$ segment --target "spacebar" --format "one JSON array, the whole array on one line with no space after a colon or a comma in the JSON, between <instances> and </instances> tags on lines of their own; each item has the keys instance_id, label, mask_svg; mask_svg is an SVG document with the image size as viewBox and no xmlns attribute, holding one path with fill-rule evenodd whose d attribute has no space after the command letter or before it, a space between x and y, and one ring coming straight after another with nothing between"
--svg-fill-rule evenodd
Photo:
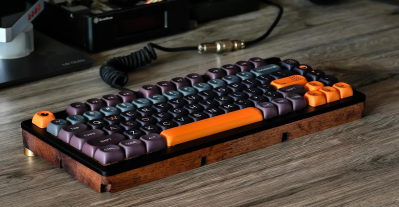
<instances>
[{"instance_id":1,"label":"spacebar","mask_svg":"<svg viewBox=\"0 0 399 207\"><path fill-rule=\"evenodd\" d=\"M166 142L168 147L172 146L193 140L214 134L242 126L257 122L264 120L262 114L257 108L252 107L247 108L217 116L181 126L165 130L161 134L164 138Z\"/></svg>"}]
</instances>

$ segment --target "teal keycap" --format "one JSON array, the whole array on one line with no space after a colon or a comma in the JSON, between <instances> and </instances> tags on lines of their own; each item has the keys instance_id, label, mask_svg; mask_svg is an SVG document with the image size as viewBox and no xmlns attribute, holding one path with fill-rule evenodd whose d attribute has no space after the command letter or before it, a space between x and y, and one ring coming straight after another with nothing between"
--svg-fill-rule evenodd
<instances>
[{"instance_id":1,"label":"teal keycap","mask_svg":"<svg viewBox=\"0 0 399 207\"><path fill-rule=\"evenodd\" d=\"M118 115L120 113L118 109L114 107L110 106L106 107L104 107L100 109L100 112L104 114L104 116L114 115Z\"/></svg>"},{"instance_id":2,"label":"teal keycap","mask_svg":"<svg viewBox=\"0 0 399 207\"><path fill-rule=\"evenodd\" d=\"M152 105L150 101L144 98L138 98L140 99L136 99L132 101L133 105L137 108L140 108L150 106Z\"/></svg>"},{"instance_id":3,"label":"teal keycap","mask_svg":"<svg viewBox=\"0 0 399 207\"><path fill-rule=\"evenodd\" d=\"M84 123L86 122L86 120L83 116L79 115L71 115L69 116L68 116L66 120L72 124L73 126L73 124Z\"/></svg>"},{"instance_id":4,"label":"teal keycap","mask_svg":"<svg viewBox=\"0 0 399 207\"><path fill-rule=\"evenodd\" d=\"M241 80L252 79L250 78L255 78L254 74L250 72L245 71L241 72L240 72L235 75L240 78Z\"/></svg>"},{"instance_id":5,"label":"teal keycap","mask_svg":"<svg viewBox=\"0 0 399 207\"><path fill-rule=\"evenodd\" d=\"M86 113L85 111L83 115L86 119L91 120L98 119L102 119L104 117L103 114L97 111L86 111Z\"/></svg>"},{"instance_id":6,"label":"teal keycap","mask_svg":"<svg viewBox=\"0 0 399 207\"><path fill-rule=\"evenodd\" d=\"M281 68L277 65L273 64L269 64L269 65L262 66L257 68L252 69L249 71L257 76L271 74L269 73L275 72L281 70Z\"/></svg>"},{"instance_id":7,"label":"teal keycap","mask_svg":"<svg viewBox=\"0 0 399 207\"><path fill-rule=\"evenodd\" d=\"M54 119L56 120L52 120L48 125L46 130L50 133L54 135L54 136L58 136L59 131L63 128L63 127L68 125L67 121L63 119Z\"/></svg>"},{"instance_id":8,"label":"teal keycap","mask_svg":"<svg viewBox=\"0 0 399 207\"><path fill-rule=\"evenodd\" d=\"M222 81L224 80L218 79L214 79L207 82L207 83L213 87L214 88L223 87L221 86L226 86L226 82Z\"/></svg>"},{"instance_id":9,"label":"teal keycap","mask_svg":"<svg viewBox=\"0 0 399 207\"><path fill-rule=\"evenodd\" d=\"M194 88L199 92L203 91L212 90L212 88L209 84L205 83L197 83L193 85L193 89Z\"/></svg>"},{"instance_id":10,"label":"teal keycap","mask_svg":"<svg viewBox=\"0 0 399 207\"><path fill-rule=\"evenodd\" d=\"M146 98L154 104L159 103L163 103L167 101L166 97L165 96L156 94L157 95L152 95Z\"/></svg>"},{"instance_id":11,"label":"teal keycap","mask_svg":"<svg viewBox=\"0 0 399 207\"><path fill-rule=\"evenodd\" d=\"M228 84L234 83L238 83L241 82L241 79L236 76L232 75L228 75L226 76L225 76L221 79L224 81Z\"/></svg>"},{"instance_id":12,"label":"teal keycap","mask_svg":"<svg viewBox=\"0 0 399 207\"><path fill-rule=\"evenodd\" d=\"M116 105L116 108L120 110L122 112L134 110L137 108L132 104L127 102L123 102L125 103L120 103Z\"/></svg>"},{"instance_id":13,"label":"teal keycap","mask_svg":"<svg viewBox=\"0 0 399 207\"><path fill-rule=\"evenodd\" d=\"M177 91L171 90L172 91L167 91L162 94L169 100L179 98L183 97L182 96L182 94Z\"/></svg>"},{"instance_id":14,"label":"teal keycap","mask_svg":"<svg viewBox=\"0 0 399 207\"><path fill-rule=\"evenodd\" d=\"M182 96L193 95L197 93L196 89L191 87L185 86L178 89L178 91L184 95Z\"/></svg>"}]
</instances>

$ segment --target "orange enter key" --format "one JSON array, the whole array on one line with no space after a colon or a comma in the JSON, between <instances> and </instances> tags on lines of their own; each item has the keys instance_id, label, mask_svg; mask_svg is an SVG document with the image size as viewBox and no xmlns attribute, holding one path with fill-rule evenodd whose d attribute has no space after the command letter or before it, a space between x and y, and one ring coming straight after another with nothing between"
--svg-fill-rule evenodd
<instances>
[{"instance_id":1,"label":"orange enter key","mask_svg":"<svg viewBox=\"0 0 399 207\"><path fill-rule=\"evenodd\" d=\"M252 107L247 108L231 112L221 115L195 122L191 123L181 126L165 130L160 134L164 138L168 147L172 146L193 140L214 134L242 126L257 122L264 120L262 114L257 108Z\"/></svg>"}]
</instances>

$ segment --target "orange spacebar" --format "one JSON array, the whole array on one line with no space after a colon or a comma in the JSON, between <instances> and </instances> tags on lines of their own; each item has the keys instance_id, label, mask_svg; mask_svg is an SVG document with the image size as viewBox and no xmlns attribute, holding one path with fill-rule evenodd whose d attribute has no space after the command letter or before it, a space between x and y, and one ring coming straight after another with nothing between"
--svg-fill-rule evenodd
<instances>
[{"instance_id":1,"label":"orange spacebar","mask_svg":"<svg viewBox=\"0 0 399 207\"><path fill-rule=\"evenodd\" d=\"M161 134L164 138L166 140L167 146L172 146L193 140L214 134L256 122L262 121L263 119L262 113L257 109L253 107L247 108L206 119L181 126L165 130Z\"/></svg>"}]
</instances>

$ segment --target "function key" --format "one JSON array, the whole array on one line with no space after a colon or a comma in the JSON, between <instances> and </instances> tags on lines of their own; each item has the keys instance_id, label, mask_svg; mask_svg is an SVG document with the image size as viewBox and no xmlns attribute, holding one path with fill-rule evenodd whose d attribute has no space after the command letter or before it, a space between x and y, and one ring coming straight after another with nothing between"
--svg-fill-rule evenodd
<instances>
[{"instance_id":1,"label":"function key","mask_svg":"<svg viewBox=\"0 0 399 207\"><path fill-rule=\"evenodd\" d=\"M81 115L85 112L90 110L88 106L83 103L79 102L75 102L75 103L70 104L66 110L66 113L69 115Z\"/></svg>"},{"instance_id":2,"label":"function key","mask_svg":"<svg viewBox=\"0 0 399 207\"><path fill-rule=\"evenodd\" d=\"M106 103L107 106L115 106L119 103L121 103L121 100L117 95L110 94L102 96L102 100Z\"/></svg>"},{"instance_id":3,"label":"function key","mask_svg":"<svg viewBox=\"0 0 399 207\"><path fill-rule=\"evenodd\" d=\"M255 78L254 74L246 71L242 71L244 72L240 72L235 75L240 78L242 80L250 79Z\"/></svg>"},{"instance_id":4,"label":"function key","mask_svg":"<svg viewBox=\"0 0 399 207\"><path fill-rule=\"evenodd\" d=\"M104 117L103 114L97 111L88 111L83 114L83 115L86 119L90 120L97 119L102 119Z\"/></svg>"},{"instance_id":5,"label":"function key","mask_svg":"<svg viewBox=\"0 0 399 207\"><path fill-rule=\"evenodd\" d=\"M261 90L257 88L246 88L248 89L244 89L243 92L247 94L249 98L250 97L254 95L261 95L263 94L262 90Z\"/></svg>"},{"instance_id":6,"label":"function key","mask_svg":"<svg viewBox=\"0 0 399 207\"><path fill-rule=\"evenodd\" d=\"M163 130L165 130L176 127L178 125L174 122L169 120L163 120L165 121L161 121L157 123L157 126Z\"/></svg>"},{"instance_id":7,"label":"function key","mask_svg":"<svg viewBox=\"0 0 399 207\"><path fill-rule=\"evenodd\" d=\"M179 77L175 78L174 77L171 81L171 83L173 83L177 89L182 88L180 87L191 86L190 83L190 81L185 78Z\"/></svg>"},{"instance_id":8,"label":"function key","mask_svg":"<svg viewBox=\"0 0 399 207\"><path fill-rule=\"evenodd\" d=\"M207 77L208 80L219 79L220 79L225 76L226 76L226 72L224 70L216 68L212 68L208 70L207 71L204 76Z\"/></svg>"},{"instance_id":9,"label":"function key","mask_svg":"<svg viewBox=\"0 0 399 207\"><path fill-rule=\"evenodd\" d=\"M91 120L87 122L87 125L91 127L93 129L102 129L106 124L104 120L102 119L93 119L95 120Z\"/></svg>"},{"instance_id":10,"label":"function key","mask_svg":"<svg viewBox=\"0 0 399 207\"><path fill-rule=\"evenodd\" d=\"M216 97L217 94L215 92L211 91L202 91L198 93L198 97L199 95L203 100L214 99L212 98Z\"/></svg>"},{"instance_id":11,"label":"function key","mask_svg":"<svg viewBox=\"0 0 399 207\"><path fill-rule=\"evenodd\" d=\"M326 102L328 103L333 102L339 100L340 100L340 96L339 92L336 88L328 86L322 88L318 91L323 92L326 98Z\"/></svg>"},{"instance_id":12,"label":"function key","mask_svg":"<svg viewBox=\"0 0 399 207\"><path fill-rule=\"evenodd\" d=\"M189 118L185 116L179 116L172 119L174 120L171 120L177 124L177 125L181 126L192 122L193 121Z\"/></svg>"},{"instance_id":13,"label":"function key","mask_svg":"<svg viewBox=\"0 0 399 207\"><path fill-rule=\"evenodd\" d=\"M230 84L227 86L231 91L236 92L244 90L246 88L247 88L244 84L240 83L234 83Z\"/></svg>"},{"instance_id":14,"label":"function key","mask_svg":"<svg viewBox=\"0 0 399 207\"><path fill-rule=\"evenodd\" d=\"M123 135L124 135L129 139L138 139L145 134L140 130L138 129L132 129L124 131Z\"/></svg>"},{"instance_id":15,"label":"function key","mask_svg":"<svg viewBox=\"0 0 399 207\"><path fill-rule=\"evenodd\" d=\"M214 80L209 80L207 83L213 88L217 88L219 87L226 86L226 83L220 79L212 79Z\"/></svg>"},{"instance_id":16,"label":"function key","mask_svg":"<svg viewBox=\"0 0 399 207\"><path fill-rule=\"evenodd\" d=\"M69 123L73 124L84 123L86 122L86 120L83 116L79 115L71 115L66 118L66 119Z\"/></svg>"},{"instance_id":17,"label":"function key","mask_svg":"<svg viewBox=\"0 0 399 207\"><path fill-rule=\"evenodd\" d=\"M172 115L166 112L159 112L155 113L151 116L154 117L158 122L161 121L170 120L174 117Z\"/></svg>"},{"instance_id":18,"label":"function key","mask_svg":"<svg viewBox=\"0 0 399 207\"><path fill-rule=\"evenodd\" d=\"M240 68L235 65L229 64L225 64L227 65L223 65L220 69L224 70L225 71L227 75L234 75L241 71Z\"/></svg>"},{"instance_id":19,"label":"function key","mask_svg":"<svg viewBox=\"0 0 399 207\"><path fill-rule=\"evenodd\" d=\"M208 109L206 108L217 107L218 105L218 103L216 101L212 100L203 100L198 103L198 104L202 106L203 108Z\"/></svg>"},{"instance_id":20,"label":"function key","mask_svg":"<svg viewBox=\"0 0 399 207\"><path fill-rule=\"evenodd\" d=\"M303 96L296 94L290 94L286 96L286 99L290 101L292 103L293 111L297 111L302 109L305 108L306 108L307 104L303 97Z\"/></svg>"},{"instance_id":21,"label":"function key","mask_svg":"<svg viewBox=\"0 0 399 207\"><path fill-rule=\"evenodd\" d=\"M177 99L172 99L167 102L167 103L173 107L174 108L180 108L184 106L186 104L187 104L183 99L179 98Z\"/></svg>"},{"instance_id":22,"label":"function key","mask_svg":"<svg viewBox=\"0 0 399 207\"><path fill-rule=\"evenodd\" d=\"M163 112L167 111L170 107L171 106L166 103L157 103L156 105L155 103L152 107L155 111L159 112Z\"/></svg>"},{"instance_id":23,"label":"function key","mask_svg":"<svg viewBox=\"0 0 399 207\"><path fill-rule=\"evenodd\" d=\"M263 91L261 92L264 93L271 91L275 91L275 90L274 86L273 86L269 84L261 84L263 85L259 85L257 88Z\"/></svg>"},{"instance_id":24,"label":"function key","mask_svg":"<svg viewBox=\"0 0 399 207\"><path fill-rule=\"evenodd\" d=\"M151 107L143 107L136 110L136 112L140 114L142 116L150 116L154 113L157 112Z\"/></svg>"},{"instance_id":25,"label":"function key","mask_svg":"<svg viewBox=\"0 0 399 207\"><path fill-rule=\"evenodd\" d=\"M64 142L69 143L73 135L79 132L86 131L88 130L88 126L82 123L78 123L78 124L71 125L63 127L59 132L58 134L58 138L59 138L64 141Z\"/></svg>"},{"instance_id":26,"label":"function key","mask_svg":"<svg viewBox=\"0 0 399 207\"><path fill-rule=\"evenodd\" d=\"M233 92L228 95L228 96L234 100L235 101L243 99L246 99L248 97L246 93L238 91L239 92Z\"/></svg>"},{"instance_id":27,"label":"function key","mask_svg":"<svg viewBox=\"0 0 399 207\"><path fill-rule=\"evenodd\" d=\"M312 71L308 71L305 76L308 81L316 81L325 75L323 71L319 70L310 70Z\"/></svg>"},{"instance_id":28,"label":"function key","mask_svg":"<svg viewBox=\"0 0 399 207\"><path fill-rule=\"evenodd\" d=\"M120 124L120 126L124 128L126 130L137 129L141 126L140 125L138 122L134 121L130 121L132 120L128 121L122 121Z\"/></svg>"},{"instance_id":29,"label":"function key","mask_svg":"<svg viewBox=\"0 0 399 207\"><path fill-rule=\"evenodd\" d=\"M287 60L283 60L281 63L281 66L289 70L293 70L296 66L299 66L299 62L293 59L285 59Z\"/></svg>"},{"instance_id":30,"label":"function key","mask_svg":"<svg viewBox=\"0 0 399 207\"><path fill-rule=\"evenodd\" d=\"M256 105L263 102L267 102L268 100L267 98L260 95L254 95L250 97L249 100L250 102L251 100L254 104L255 105Z\"/></svg>"},{"instance_id":31,"label":"function key","mask_svg":"<svg viewBox=\"0 0 399 207\"><path fill-rule=\"evenodd\" d=\"M292 85L278 89L277 92L281 93L282 94L284 98L288 95L291 94L295 94L304 95L306 92L304 87L300 85L299 85L296 84Z\"/></svg>"},{"instance_id":32,"label":"function key","mask_svg":"<svg viewBox=\"0 0 399 207\"><path fill-rule=\"evenodd\" d=\"M50 122L47 126L47 132L48 132L55 136L58 136L59 131L64 127L68 125L67 121L63 119L57 119L50 121Z\"/></svg>"},{"instance_id":33,"label":"function key","mask_svg":"<svg viewBox=\"0 0 399 207\"><path fill-rule=\"evenodd\" d=\"M322 92L318 91L308 91L304 96L305 101L306 99L307 104L313 107L315 107L321 105L326 104L326 98L324 94Z\"/></svg>"},{"instance_id":34,"label":"function key","mask_svg":"<svg viewBox=\"0 0 399 207\"><path fill-rule=\"evenodd\" d=\"M84 143L90 139L103 136L106 135L102 130L98 129L93 129L87 131L79 132L72 136L70 141L70 145L74 147L79 150L81 150L83 146Z\"/></svg>"},{"instance_id":35,"label":"function key","mask_svg":"<svg viewBox=\"0 0 399 207\"><path fill-rule=\"evenodd\" d=\"M250 58L249 61L250 62L254 65L255 69L256 68L263 66L267 64L265 60L261 58L257 57L252 57L254 58Z\"/></svg>"},{"instance_id":36,"label":"function key","mask_svg":"<svg viewBox=\"0 0 399 207\"><path fill-rule=\"evenodd\" d=\"M139 115L137 112L133 111L127 111L123 112L119 115L122 117L127 121L131 120L135 120Z\"/></svg>"},{"instance_id":37,"label":"function key","mask_svg":"<svg viewBox=\"0 0 399 207\"><path fill-rule=\"evenodd\" d=\"M266 119L272 118L278 115L277 107L273 104L269 102L262 102L255 106L262 112L263 116L263 118Z\"/></svg>"},{"instance_id":38,"label":"function key","mask_svg":"<svg viewBox=\"0 0 399 207\"><path fill-rule=\"evenodd\" d=\"M161 94L160 90L154 85L145 85L140 88L139 93L142 96L140 97L146 98L152 95Z\"/></svg>"},{"instance_id":39,"label":"function key","mask_svg":"<svg viewBox=\"0 0 399 207\"><path fill-rule=\"evenodd\" d=\"M235 101L234 100L228 96L218 96L220 97L216 97L215 96L214 101L216 101L219 105L227 103L231 103Z\"/></svg>"},{"instance_id":40,"label":"function key","mask_svg":"<svg viewBox=\"0 0 399 207\"><path fill-rule=\"evenodd\" d=\"M163 137L158 134L153 133L151 134L145 135L140 138L141 141L145 144L147 153L155 152L164 148L166 148L166 143Z\"/></svg>"},{"instance_id":41,"label":"function key","mask_svg":"<svg viewBox=\"0 0 399 207\"><path fill-rule=\"evenodd\" d=\"M269 75L261 75L257 77L256 76L256 80L257 80L262 84L270 84L271 82L271 81L275 80L274 78Z\"/></svg>"},{"instance_id":42,"label":"function key","mask_svg":"<svg viewBox=\"0 0 399 207\"><path fill-rule=\"evenodd\" d=\"M236 76L232 75L227 75L229 76L225 76L221 79L224 81L228 84L234 83L238 83L242 80Z\"/></svg>"},{"instance_id":43,"label":"function key","mask_svg":"<svg viewBox=\"0 0 399 207\"><path fill-rule=\"evenodd\" d=\"M191 113L187 116L189 117L193 120L195 121L199 121L210 117L205 113L201 112L194 112L192 113Z\"/></svg>"},{"instance_id":44,"label":"function key","mask_svg":"<svg viewBox=\"0 0 399 207\"><path fill-rule=\"evenodd\" d=\"M265 75L272 74L270 73L276 72L281 70L281 69L278 65L270 64L271 65L267 65L255 68L250 71L252 73L256 76Z\"/></svg>"},{"instance_id":45,"label":"function key","mask_svg":"<svg viewBox=\"0 0 399 207\"><path fill-rule=\"evenodd\" d=\"M340 95L341 100L342 99L348 97L353 96L353 91L352 87L348 84L343 82L340 82L336 83L332 86L335 88L339 91Z\"/></svg>"},{"instance_id":46,"label":"function key","mask_svg":"<svg viewBox=\"0 0 399 207\"><path fill-rule=\"evenodd\" d=\"M107 123L108 125L112 125L116 124L116 125L120 123L124 120L121 116L115 115L112 115L104 117L104 119Z\"/></svg>"},{"instance_id":47,"label":"function key","mask_svg":"<svg viewBox=\"0 0 399 207\"><path fill-rule=\"evenodd\" d=\"M167 92L165 91L170 91L175 90L175 85L172 83L168 81L161 81L156 84L156 85L162 93Z\"/></svg>"},{"instance_id":48,"label":"function key","mask_svg":"<svg viewBox=\"0 0 399 207\"><path fill-rule=\"evenodd\" d=\"M203 107L201 105L197 104L189 104L185 106L184 107L185 111L186 109L189 113L198 112L199 112L203 110Z\"/></svg>"},{"instance_id":49,"label":"function key","mask_svg":"<svg viewBox=\"0 0 399 207\"><path fill-rule=\"evenodd\" d=\"M123 102L132 102L133 100L137 98L135 93L134 92L125 90L126 91L120 91L117 95L121 98Z\"/></svg>"},{"instance_id":50,"label":"function key","mask_svg":"<svg viewBox=\"0 0 399 207\"><path fill-rule=\"evenodd\" d=\"M160 133L162 131L160 127L159 129L159 127L155 125L149 124L150 125L145 125L141 127L140 126L140 130L144 132L146 134L156 133Z\"/></svg>"},{"instance_id":51,"label":"function key","mask_svg":"<svg viewBox=\"0 0 399 207\"><path fill-rule=\"evenodd\" d=\"M213 117L224 114L224 111L216 107L210 107L212 108L208 108L204 110L204 114L205 112L209 117Z\"/></svg>"},{"instance_id":52,"label":"function key","mask_svg":"<svg viewBox=\"0 0 399 207\"><path fill-rule=\"evenodd\" d=\"M323 87L324 87L324 84L318 81L311 81L307 83L304 87L306 91L317 91Z\"/></svg>"},{"instance_id":53,"label":"function key","mask_svg":"<svg viewBox=\"0 0 399 207\"><path fill-rule=\"evenodd\" d=\"M86 103L90 108L90 109L94 111L99 110L107 105L102 101L103 100L96 98L92 98L94 99L90 99L86 101Z\"/></svg>"},{"instance_id":54,"label":"function key","mask_svg":"<svg viewBox=\"0 0 399 207\"><path fill-rule=\"evenodd\" d=\"M168 112L170 114L174 117L184 116L188 114L187 111L182 108L172 108L174 109L169 109Z\"/></svg>"},{"instance_id":55,"label":"function key","mask_svg":"<svg viewBox=\"0 0 399 207\"><path fill-rule=\"evenodd\" d=\"M114 115L119 115L120 112L119 111L117 108L110 106L106 107L104 107L100 109L100 112L104 114L105 116Z\"/></svg>"},{"instance_id":56,"label":"function key","mask_svg":"<svg viewBox=\"0 0 399 207\"><path fill-rule=\"evenodd\" d=\"M228 88L230 87L222 86L224 87L221 87L213 89L213 92L218 96L224 96L228 95L231 91L232 90ZM242 83L238 83L236 84L240 84Z\"/></svg>"},{"instance_id":57,"label":"function key","mask_svg":"<svg viewBox=\"0 0 399 207\"><path fill-rule=\"evenodd\" d=\"M138 98L140 99L135 99L132 103L137 107L135 108L147 107L152 105L152 103L148 100L144 98Z\"/></svg>"},{"instance_id":58,"label":"function key","mask_svg":"<svg viewBox=\"0 0 399 207\"><path fill-rule=\"evenodd\" d=\"M292 71L293 72L300 75L305 76L307 72L313 71L312 70L311 66L304 64L300 64L302 65L296 66L294 67Z\"/></svg>"},{"instance_id":59,"label":"function key","mask_svg":"<svg viewBox=\"0 0 399 207\"><path fill-rule=\"evenodd\" d=\"M130 103L126 102L122 103L120 103L116 105L116 108L120 110L122 112L134 110L136 109L134 105Z\"/></svg>"},{"instance_id":60,"label":"function key","mask_svg":"<svg viewBox=\"0 0 399 207\"><path fill-rule=\"evenodd\" d=\"M143 142L139 140L133 139L135 140L125 140L119 143L119 146L122 148L125 153L125 157L128 158L134 157L142 155L146 153L146 150Z\"/></svg>"},{"instance_id":61,"label":"function key","mask_svg":"<svg viewBox=\"0 0 399 207\"><path fill-rule=\"evenodd\" d=\"M112 134L121 133L125 130L120 126L116 125L107 125L102 128L102 130L104 130L107 134L111 135Z\"/></svg>"},{"instance_id":62,"label":"function key","mask_svg":"<svg viewBox=\"0 0 399 207\"><path fill-rule=\"evenodd\" d=\"M234 104L236 105L241 109L242 109L249 107L253 107L254 106L253 102L250 101L245 99L240 99L242 100L235 101Z\"/></svg>"},{"instance_id":63,"label":"function key","mask_svg":"<svg viewBox=\"0 0 399 207\"><path fill-rule=\"evenodd\" d=\"M98 148L95 153L93 158L104 164L112 163L124 160L124 157L125 159L124 153L120 146L114 145L106 145L108 146L103 146Z\"/></svg>"},{"instance_id":64,"label":"function key","mask_svg":"<svg viewBox=\"0 0 399 207\"><path fill-rule=\"evenodd\" d=\"M166 102L167 100L167 98L162 95L156 94L157 95L152 95L147 98L148 100L152 102L152 104L161 103Z\"/></svg>"},{"instance_id":65,"label":"function key","mask_svg":"<svg viewBox=\"0 0 399 207\"><path fill-rule=\"evenodd\" d=\"M287 99L283 98L275 98L277 99L273 99L271 102L277 106L278 111L279 115L281 115L289 113L293 111L293 109L291 103Z\"/></svg>"},{"instance_id":66,"label":"function key","mask_svg":"<svg viewBox=\"0 0 399 207\"><path fill-rule=\"evenodd\" d=\"M197 95L189 95L187 96L186 96L182 99L185 100L188 104L192 104L197 103L203 99L199 96Z\"/></svg>"},{"instance_id":67,"label":"function key","mask_svg":"<svg viewBox=\"0 0 399 207\"><path fill-rule=\"evenodd\" d=\"M190 73L192 74L188 74L186 77L186 80L187 78L190 82L192 86L193 85L197 83L203 83L204 81L203 77L201 77L203 76L196 73Z\"/></svg>"},{"instance_id":68,"label":"function key","mask_svg":"<svg viewBox=\"0 0 399 207\"><path fill-rule=\"evenodd\" d=\"M142 126L154 124L156 123L156 119L150 116L142 116L144 117L140 117L135 120L142 125Z\"/></svg>"},{"instance_id":69,"label":"function key","mask_svg":"<svg viewBox=\"0 0 399 207\"><path fill-rule=\"evenodd\" d=\"M270 76L274 78L275 79L279 79L287 77L293 75L293 73L291 71L287 70L279 70L281 71L277 71L270 74Z\"/></svg>"},{"instance_id":70,"label":"function key","mask_svg":"<svg viewBox=\"0 0 399 207\"><path fill-rule=\"evenodd\" d=\"M253 65L248 61L239 61L235 63L235 67L236 65L239 69L240 68L241 71L250 71L253 67Z\"/></svg>"},{"instance_id":71,"label":"function key","mask_svg":"<svg viewBox=\"0 0 399 207\"><path fill-rule=\"evenodd\" d=\"M163 93L163 97L164 96L169 100L179 98L183 97L182 96L182 94L177 91L171 90L172 91L167 91Z\"/></svg>"},{"instance_id":72,"label":"function key","mask_svg":"<svg viewBox=\"0 0 399 207\"><path fill-rule=\"evenodd\" d=\"M232 103L224 103L226 104L222 104L218 107L226 113L232 112L241 109L238 106Z\"/></svg>"},{"instance_id":73,"label":"function key","mask_svg":"<svg viewBox=\"0 0 399 207\"><path fill-rule=\"evenodd\" d=\"M259 84L260 86L260 82L255 79L247 79L241 82L241 83L247 87L245 88L254 88L258 86Z\"/></svg>"},{"instance_id":74,"label":"function key","mask_svg":"<svg viewBox=\"0 0 399 207\"><path fill-rule=\"evenodd\" d=\"M326 75L317 80L327 86L333 86L334 84L339 82L337 78L334 76L330 75Z\"/></svg>"},{"instance_id":75,"label":"function key","mask_svg":"<svg viewBox=\"0 0 399 207\"><path fill-rule=\"evenodd\" d=\"M263 96L269 100L270 101L271 101L276 98L283 98L282 94L279 93L275 91L270 91L263 94Z\"/></svg>"},{"instance_id":76,"label":"function key","mask_svg":"<svg viewBox=\"0 0 399 207\"><path fill-rule=\"evenodd\" d=\"M197 92L195 88L186 86L184 87L182 87L178 89L179 92L183 94L183 96L192 95L196 94Z\"/></svg>"},{"instance_id":77,"label":"function key","mask_svg":"<svg viewBox=\"0 0 399 207\"><path fill-rule=\"evenodd\" d=\"M202 91L212 90L212 88L209 84L205 83L197 83L193 85L193 89L194 87L197 91L201 92Z\"/></svg>"}]
</instances>

